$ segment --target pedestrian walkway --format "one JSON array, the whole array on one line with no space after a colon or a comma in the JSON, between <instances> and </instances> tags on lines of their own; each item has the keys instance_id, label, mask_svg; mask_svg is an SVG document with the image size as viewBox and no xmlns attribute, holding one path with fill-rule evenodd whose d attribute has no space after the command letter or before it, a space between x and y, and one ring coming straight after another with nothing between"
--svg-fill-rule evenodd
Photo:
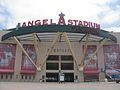
<instances>
[{"instance_id":1,"label":"pedestrian walkway","mask_svg":"<svg viewBox=\"0 0 120 90\"><path fill-rule=\"evenodd\" d=\"M55 83L46 83L30 82L0 82L0 90L120 90L120 84L116 84L115 82L98 82L94 83L96 82L82 83L61 83L63 84Z\"/></svg>"}]
</instances>

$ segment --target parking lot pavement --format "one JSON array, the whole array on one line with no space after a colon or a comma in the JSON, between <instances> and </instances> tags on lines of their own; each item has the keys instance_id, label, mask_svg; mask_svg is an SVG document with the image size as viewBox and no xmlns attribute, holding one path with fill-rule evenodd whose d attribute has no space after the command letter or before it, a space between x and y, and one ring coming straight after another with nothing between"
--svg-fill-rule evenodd
<instances>
[{"instance_id":1,"label":"parking lot pavement","mask_svg":"<svg viewBox=\"0 0 120 90\"><path fill-rule=\"evenodd\" d=\"M120 84L116 84L115 82L98 82L94 83L96 82L82 83L61 83L63 84L55 83L46 83L30 82L0 82L0 90L120 90Z\"/></svg>"}]
</instances>

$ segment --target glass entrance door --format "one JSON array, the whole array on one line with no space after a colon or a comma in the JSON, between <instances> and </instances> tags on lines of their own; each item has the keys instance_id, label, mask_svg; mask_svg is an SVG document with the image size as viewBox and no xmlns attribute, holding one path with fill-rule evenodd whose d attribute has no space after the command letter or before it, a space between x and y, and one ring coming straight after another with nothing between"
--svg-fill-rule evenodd
<instances>
[{"instance_id":1,"label":"glass entrance door","mask_svg":"<svg viewBox=\"0 0 120 90\"><path fill-rule=\"evenodd\" d=\"M46 73L46 82L58 82L58 73Z\"/></svg>"},{"instance_id":2,"label":"glass entrance door","mask_svg":"<svg viewBox=\"0 0 120 90\"><path fill-rule=\"evenodd\" d=\"M74 73L65 73L65 82L74 82Z\"/></svg>"}]
</instances>

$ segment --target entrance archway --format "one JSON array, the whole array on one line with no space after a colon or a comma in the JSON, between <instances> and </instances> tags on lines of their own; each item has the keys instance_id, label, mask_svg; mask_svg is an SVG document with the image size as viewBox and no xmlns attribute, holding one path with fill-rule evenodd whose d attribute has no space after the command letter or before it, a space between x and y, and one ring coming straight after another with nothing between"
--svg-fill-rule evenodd
<instances>
[{"instance_id":1,"label":"entrance archway","mask_svg":"<svg viewBox=\"0 0 120 90\"><path fill-rule=\"evenodd\" d=\"M65 82L74 82L74 63L72 55L49 55L46 62L46 82L59 82L60 81L60 77L61 73L64 74L64 78Z\"/></svg>"}]
</instances>

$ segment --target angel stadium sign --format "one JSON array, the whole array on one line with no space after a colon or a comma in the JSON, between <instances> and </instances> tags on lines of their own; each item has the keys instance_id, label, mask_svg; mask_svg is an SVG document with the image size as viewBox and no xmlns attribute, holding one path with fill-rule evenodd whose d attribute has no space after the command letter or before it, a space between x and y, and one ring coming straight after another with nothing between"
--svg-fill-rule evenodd
<instances>
[{"instance_id":1,"label":"angel stadium sign","mask_svg":"<svg viewBox=\"0 0 120 90\"><path fill-rule=\"evenodd\" d=\"M86 21L71 19L65 20L64 16L66 15L62 13L58 15L60 16L60 17L56 23L53 19L43 19L30 21L21 23L20 22L20 26L23 27L35 26L48 25L67 25L80 26L88 27L93 28L100 29L100 24L95 23Z\"/></svg>"},{"instance_id":2,"label":"angel stadium sign","mask_svg":"<svg viewBox=\"0 0 120 90\"><path fill-rule=\"evenodd\" d=\"M110 33L106 31L101 29L100 26L100 24L95 23L86 21L71 19L65 20L64 16L65 16L63 13L59 14L59 18L56 22L52 19L43 19L39 20L31 21L20 23L19 22L16 28L13 28L8 30L12 32L9 32L4 35L3 35L1 40L3 41L10 38L11 37L24 35L34 33L51 33L60 32L73 33L77 33L86 34L84 35L89 34L94 35L100 37L107 38L115 42L117 42L117 38L113 35Z\"/></svg>"}]
</instances>

